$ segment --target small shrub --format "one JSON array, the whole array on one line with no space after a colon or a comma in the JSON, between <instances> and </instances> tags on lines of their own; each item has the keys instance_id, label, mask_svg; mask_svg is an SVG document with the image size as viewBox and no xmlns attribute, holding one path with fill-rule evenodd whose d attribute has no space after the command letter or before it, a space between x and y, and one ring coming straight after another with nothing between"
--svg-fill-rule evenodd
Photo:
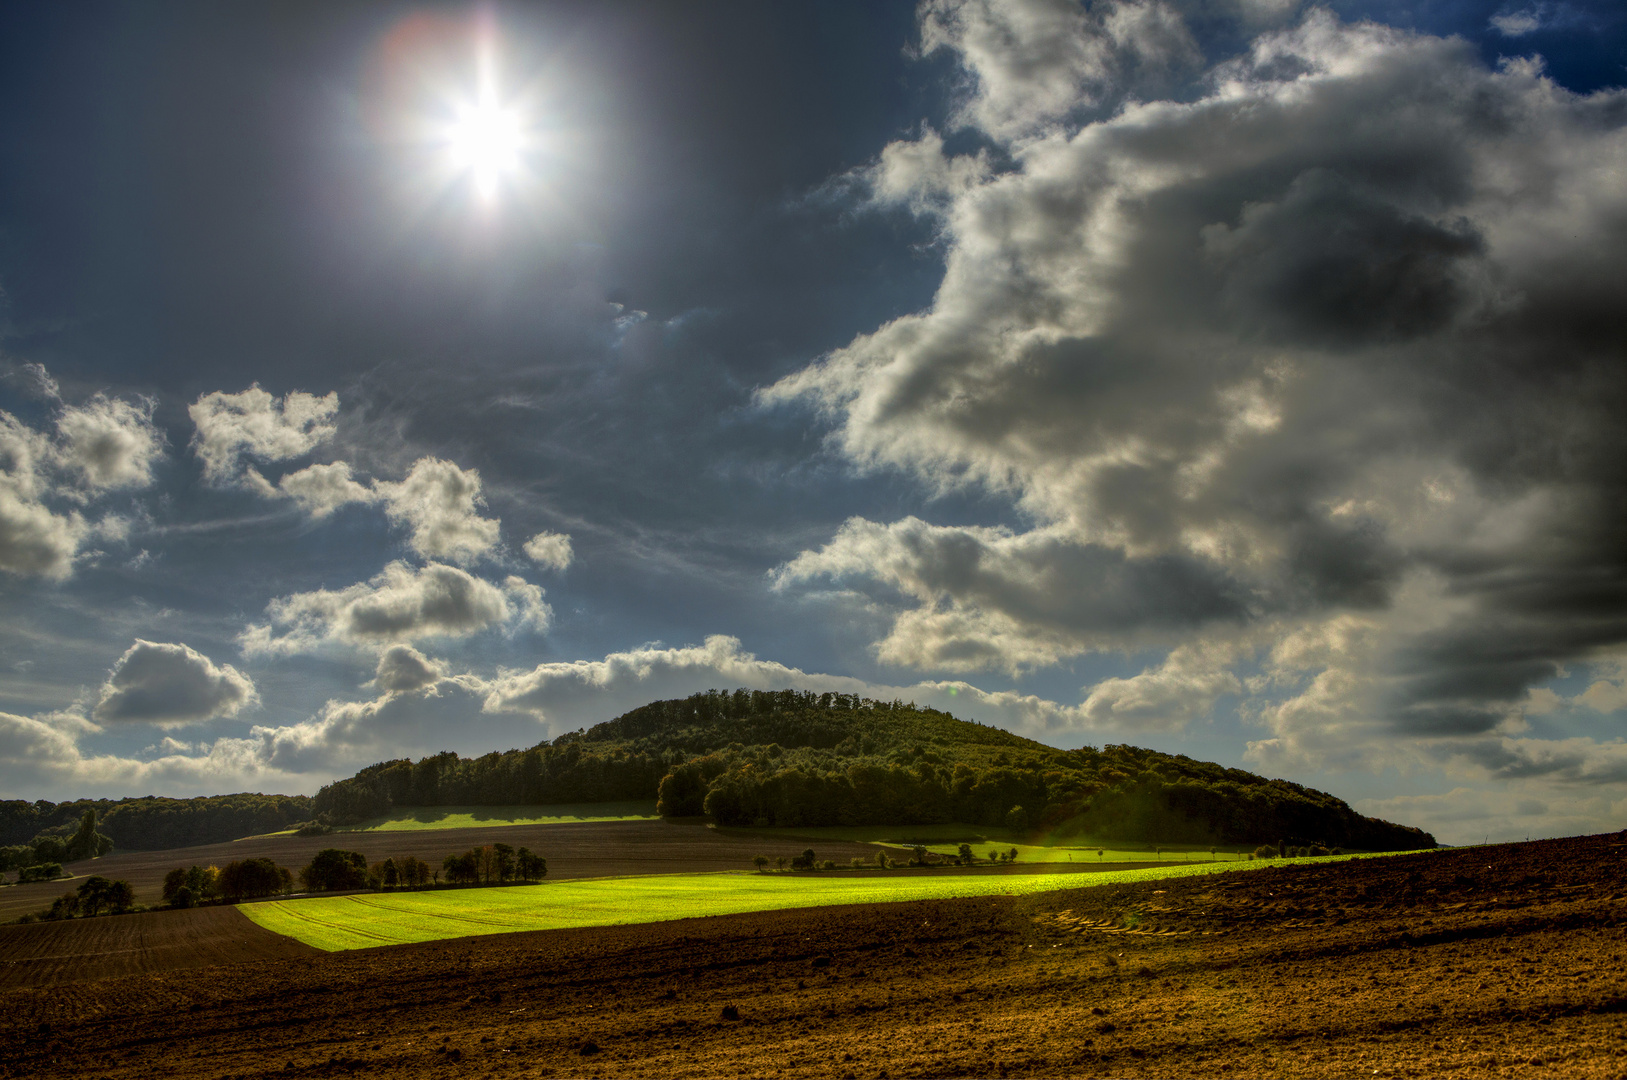
<instances>
[{"instance_id":1,"label":"small shrub","mask_svg":"<svg viewBox=\"0 0 1627 1080\"><path fill-rule=\"evenodd\" d=\"M1312 845L1309 850L1310 855L1314 857L1326 856L1330 853L1328 849L1321 845Z\"/></svg>"},{"instance_id":2,"label":"small shrub","mask_svg":"<svg viewBox=\"0 0 1627 1080\"><path fill-rule=\"evenodd\" d=\"M828 871L832 871L836 869L835 861L827 859L820 864L820 869Z\"/></svg>"},{"instance_id":3,"label":"small shrub","mask_svg":"<svg viewBox=\"0 0 1627 1080\"><path fill-rule=\"evenodd\" d=\"M61 864L57 862L46 862L20 868L18 884L33 882L54 880L64 876Z\"/></svg>"},{"instance_id":4,"label":"small shrub","mask_svg":"<svg viewBox=\"0 0 1627 1080\"><path fill-rule=\"evenodd\" d=\"M1268 845L1259 845L1250 857L1254 859L1267 859L1275 857L1279 854L1278 849Z\"/></svg>"},{"instance_id":5,"label":"small shrub","mask_svg":"<svg viewBox=\"0 0 1627 1080\"><path fill-rule=\"evenodd\" d=\"M861 856L853 856L850 861L850 867L855 870L865 868L868 864L866 860Z\"/></svg>"}]
</instances>

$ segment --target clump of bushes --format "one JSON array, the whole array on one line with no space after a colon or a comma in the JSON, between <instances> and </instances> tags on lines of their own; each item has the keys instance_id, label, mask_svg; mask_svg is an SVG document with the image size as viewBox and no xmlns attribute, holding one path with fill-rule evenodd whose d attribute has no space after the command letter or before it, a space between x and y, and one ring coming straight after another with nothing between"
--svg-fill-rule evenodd
<instances>
[{"instance_id":1,"label":"clump of bushes","mask_svg":"<svg viewBox=\"0 0 1627 1080\"><path fill-rule=\"evenodd\" d=\"M302 888L309 892L343 891L367 888L367 859L362 853L330 848L319 852L306 867L300 871L299 878Z\"/></svg>"},{"instance_id":2,"label":"clump of bushes","mask_svg":"<svg viewBox=\"0 0 1627 1080\"><path fill-rule=\"evenodd\" d=\"M220 869L214 866L202 867L195 865L189 868L176 868L167 873L163 885L162 897L164 903L173 907L189 908L218 897L220 892L219 885Z\"/></svg>"},{"instance_id":3,"label":"clump of bushes","mask_svg":"<svg viewBox=\"0 0 1627 1080\"><path fill-rule=\"evenodd\" d=\"M162 895L164 903L176 908L188 908L220 898L232 903L292 892L294 876L269 858L259 857L229 863L223 868L213 866L176 868L167 873L163 885Z\"/></svg>"},{"instance_id":4,"label":"clump of bushes","mask_svg":"<svg viewBox=\"0 0 1627 1080\"><path fill-rule=\"evenodd\" d=\"M1262 844L1252 853L1251 858L1256 859L1268 859L1278 857L1279 852L1277 848L1271 845Z\"/></svg>"},{"instance_id":5,"label":"clump of bushes","mask_svg":"<svg viewBox=\"0 0 1627 1080\"><path fill-rule=\"evenodd\" d=\"M18 884L53 880L65 876L62 865L58 862L47 862L30 866L22 867L19 871Z\"/></svg>"},{"instance_id":6,"label":"clump of bushes","mask_svg":"<svg viewBox=\"0 0 1627 1080\"><path fill-rule=\"evenodd\" d=\"M510 845L498 843L475 848L460 855L452 855L443 860L443 870L446 874L448 882L466 884L493 884L515 879L529 881L545 876L547 871L546 860L522 846L517 852Z\"/></svg>"},{"instance_id":7,"label":"clump of bushes","mask_svg":"<svg viewBox=\"0 0 1627 1080\"><path fill-rule=\"evenodd\" d=\"M99 875L85 879L75 891L66 892L53 901L48 909L36 915L18 920L22 922L65 920L80 917L93 917L102 913L117 914L135 909L135 898L133 888L127 881L110 879Z\"/></svg>"},{"instance_id":8,"label":"clump of bushes","mask_svg":"<svg viewBox=\"0 0 1627 1080\"><path fill-rule=\"evenodd\" d=\"M398 858L387 858L381 863L376 863L371 866L368 873L369 881L375 888L420 887L430 882L433 872L429 864L411 855Z\"/></svg>"}]
</instances>

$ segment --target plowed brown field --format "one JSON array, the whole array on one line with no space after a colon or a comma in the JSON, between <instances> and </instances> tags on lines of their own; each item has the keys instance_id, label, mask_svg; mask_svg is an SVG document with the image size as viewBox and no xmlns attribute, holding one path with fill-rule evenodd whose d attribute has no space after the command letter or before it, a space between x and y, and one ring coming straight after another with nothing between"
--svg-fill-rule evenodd
<instances>
[{"instance_id":1,"label":"plowed brown field","mask_svg":"<svg viewBox=\"0 0 1627 1080\"><path fill-rule=\"evenodd\" d=\"M225 964L272 961L321 954L320 950L259 927L231 907L209 907L183 911L158 911L122 916L0 927L0 990L26 986L41 987L131 974L168 971Z\"/></svg>"},{"instance_id":2,"label":"plowed brown field","mask_svg":"<svg viewBox=\"0 0 1627 1080\"><path fill-rule=\"evenodd\" d=\"M514 934L0 992L0 1076L805 1076L1516 1076L1618 1077L1627 1073L1627 881L1618 838L1596 837L1482 848L1037 895L785 912L595 930Z\"/></svg>"},{"instance_id":3,"label":"plowed brown field","mask_svg":"<svg viewBox=\"0 0 1627 1080\"><path fill-rule=\"evenodd\" d=\"M811 844L822 857L845 863L856 854L872 860L877 849L869 845L806 840L792 836L774 840L720 833L697 821L635 821L415 831L340 833L322 837L269 837L181 849L121 853L71 864L66 868L81 879L92 874L130 881L141 904L158 905L165 874L174 867L220 865L252 857L268 857L295 872L323 848L335 847L362 852L371 862L411 854L439 868L444 857L493 841L528 847L548 860L549 879L746 869L756 854L792 856ZM55 897L77 886L76 879L0 887L0 923L47 908Z\"/></svg>"}]
</instances>

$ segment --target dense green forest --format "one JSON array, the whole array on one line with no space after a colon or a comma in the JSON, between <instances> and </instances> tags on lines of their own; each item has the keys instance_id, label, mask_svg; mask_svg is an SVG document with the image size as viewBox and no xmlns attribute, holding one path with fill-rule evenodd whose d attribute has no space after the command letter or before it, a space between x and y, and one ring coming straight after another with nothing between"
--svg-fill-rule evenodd
<instances>
[{"instance_id":1,"label":"dense green forest","mask_svg":"<svg viewBox=\"0 0 1627 1080\"><path fill-rule=\"evenodd\" d=\"M1240 844L1317 842L1370 851L1434 847L1434 839L1423 831L1364 817L1335 797L1306 787L1176 755L1120 745L1065 751L932 709L842 695L738 690L651 703L613 720L525 749L465 759L453 753L380 763L319 790L312 808L328 824L352 823L402 807L596 802L656 798L663 816L707 815L730 826L899 825L958 823L1011 827L1020 832L1063 838Z\"/></svg>"},{"instance_id":2,"label":"dense green forest","mask_svg":"<svg viewBox=\"0 0 1627 1080\"><path fill-rule=\"evenodd\" d=\"M60 803L46 801L0 800L0 846L25 845L36 846L53 838L64 839L76 832L86 810L96 811L96 830L111 839L115 850L155 850L228 841L251 835L276 831L313 817L311 797L242 793L186 799L145 797L116 800L78 800Z\"/></svg>"}]
</instances>

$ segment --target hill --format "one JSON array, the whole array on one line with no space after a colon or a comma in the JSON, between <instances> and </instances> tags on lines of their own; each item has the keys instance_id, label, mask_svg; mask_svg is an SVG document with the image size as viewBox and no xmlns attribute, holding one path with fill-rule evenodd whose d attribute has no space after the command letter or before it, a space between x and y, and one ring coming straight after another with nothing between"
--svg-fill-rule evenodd
<instances>
[{"instance_id":1,"label":"hill","mask_svg":"<svg viewBox=\"0 0 1627 1080\"><path fill-rule=\"evenodd\" d=\"M329 824L350 824L406 806L578 803L656 798L662 816L706 815L731 826L913 825L961 822L1064 838L1239 844L1316 842L1365 850L1402 850L1436 846L1433 838L1420 830L1362 816L1337 797L1307 787L1177 755L1122 745L1064 751L933 709L832 694L735 690L650 703L613 720L529 748L465 759L451 753L381 763L321 789L311 807Z\"/></svg>"}]
</instances>

